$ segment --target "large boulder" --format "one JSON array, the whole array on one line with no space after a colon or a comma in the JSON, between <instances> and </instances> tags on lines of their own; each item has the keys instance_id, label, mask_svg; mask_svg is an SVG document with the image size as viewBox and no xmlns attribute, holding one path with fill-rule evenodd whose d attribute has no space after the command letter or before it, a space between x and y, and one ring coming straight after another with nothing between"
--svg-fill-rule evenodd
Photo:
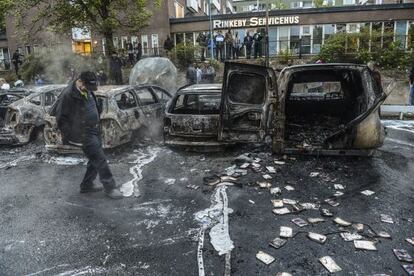
<instances>
[{"instance_id":1,"label":"large boulder","mask_svg":"<svg viewBox=\"0 0 414 276\"><path fill-rule=\"evenodd\" d=\"M136 63L131 71L129 79L129 85L146 84L151 84L159 86L165 89L170 92L174 93L177 89L177 69L174 65L168 58L156 57L149 58L145 58Z\"/></svg>"}]
</instances>

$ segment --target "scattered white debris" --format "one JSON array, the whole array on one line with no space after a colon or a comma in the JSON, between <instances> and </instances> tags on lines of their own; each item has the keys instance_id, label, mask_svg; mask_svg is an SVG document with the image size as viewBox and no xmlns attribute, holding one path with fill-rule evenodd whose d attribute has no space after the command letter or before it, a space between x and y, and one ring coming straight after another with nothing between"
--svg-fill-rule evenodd
<instances>
[{"instance_id":1,"label":"scattered white debris","mask_svg":"<svg viewBox=\"0 0 414 276\"><path fill-rule=\"evenodd\" d=\"M380 231L377 233L378 237L389 239L391 239L391 235L387 232L383 231Z\"/></svg>"},{"instance_id":2,"label":"scattered white debris","mask_svg":"<svg viewBox=\"0 0 414 276\"><path fill-rule=\"evenodd\" d=\"M274 208L279 208L284 206L282 205L284 205L282 200L278 199L272 199L271 201Z\"/></svg>"},{"instance_id":3,"label":"scattered white debris","mask_svg":"<svg viewBox=\"0 0 414 276\"><path fill-rule=\"evenodd\" d=\"M350 226L352 223L346 221L338 217L337 216L334 220L334 222L342 226Z\"/></svg>"},{"instance_id":4,"label":"scattered white debris","mask_svg":"<svg viewBox=\"0 0 414 276\"><path fill-rule=\"evenodd\" d=\"M276 160L273 162L277 165L285 165L285 162L284 161L280 161Z\"/></svg>"},{"instance_id":5,"label":"scattered white debris","mask_svg":"<svg viewBox=\"0 0 414 276\"><path fill-rule=\"evenodd\" d=\"M292 276L292 274L285 272L280 272L275 275L277 276Z\"/></svg>"},{"instance_id":6,"label":"scattered white debris","mask_svg":"<svg viewBox=\"0 0 414 276\"><path fill-rule=\"evenodd\" d=\"M307 218L308 222L312 224L321 223L321 222L325 222L326 221L322 218Z\"/></svg>"},{"instance_id":7,"label":"scattered white debris","mask_svg":"<svg viewBox=\"0 0 414 276\"><path fill-rule=\"evenodd\" d=\"M181 180L179 181L183 182L187 182L189 179L187 177L183 177L179 179Z\"/></svg>"},{"instance_id":8,"label":"scattered white debris","mask_svg":"<svg viewBox=\"0 0 414 276\"><path fill-rule=\"evenodd\" d=\"M342 270L330 256L326 256L319 259L319 260L326 269L331 273L339 272L342 271Z\"/></svg>"},{"instance_id":9,"label":"scattered white debris","mask_svg":"<svg viewBox=\"0 0 414 276\"><path fill-rule=\"evenodd\" d=\"M196 185L195 185L190 184L186 186L187 188L195 190L199 189L200 187Z\"/></svg>"},{"instance_id":10,"label":"scattered white debris","mask_svg":"<svg viewBox=\"0 0 414 276\"><path fill-rule=\"evenodd\" d=\"M222 176L220 177L221 181L230 182L228 181L232 182L237 181L237 178L230 176Z\"/></svg>"},{"instance_id":11,"label":"scattered white debris","mask_svg":"<svg viewBox=\"0 0 414 276\"><path fill-rule=\"evenodd\" d=\"M310 175L310 177L316 177L320 175L320 173L318 172L311 172Z\"/></svg>"},{"instance_id":12,"label":"scattered white debris","mask_svg":"<svg viewBox=\"0 0 414 276\"><path fill-rule=\"evenodd\" d=\"M340 205L339 202L338 202L331 198L329 198L324 201L330 205L330 206L335 207L339 206Z\"/></svg>"},{"instance_id":13,"label":"scattered white debris","mask_svg":"<svg viewBox=\"0 0 414 276\"><path fill-rule=\"evenodd\" d=\"M268 182L257 182L257 184L258 184L260 188L267 188L267 189L271 188L272 184Z\"/></svg>"},{"instance_id":14,"label":"scattered white debris","mask_svg":"<svg viewBox=\"0 0 414 276\"><path fill-rule=\"evenodd\" d=\"M406 238L406 241L412 245L414 246L414 237L412 238Z\"/></svg>"},{"instance_id":15,"label":"scattered white debris","mask_svg":"<svg viewBox=\"0 0 414 276\"><path fill-rule=\"evenodd\" d=\"M393 224L394 222L391 216L389 215L384 214L380 214L380 220L383 222Z\"/></svg>"},{"instance_id":16,"label":"scattered white debris","mask_svg":"<svg viewBox=\"0 0 414 276\"><path fill-rule=\"evenodd\" d=\"M273 239L269 244L271 244L269 245L277 249L281 248L282 246L286 244L287 240L286 239L277 238Z\"/></svg>"},{"instance_id":17,"label":"scattered white debris","mask_svg":"<svg viewBox=\"0 0 414 276\"><path fill-rule=\"evenodd\" d=\"M321 234L310 232L309 232L307 236L310 240L317 242L321 244L325 243L325 242L327 238L326 236Z\"/></svg>"},{"instance_id":18,"label":"scattered white debris","mask_svg":"<svg viewBox=\"0 0 414 276\"><path fill-rule=\"evenodd\" d=\"M302 203L298 204L304 209L309 210L317 210L321 207L320 206L319 204L311 203Z\"/></svg>"},{"instance_id":19,"label":"scattered white debris","mask_svg":"<svg viewBox=\"0 0 414 276\"><path fill-rule=\"evenodd\" d=\"M284 207L285 208L279 208L273 209L273 213L279 215L283 215L291 213L291 212L288 208Z\"/></svg>"},{"instance_id":20,"label":"scattered white debris","mask_svg":"<svg viewBox=\"0 0 414 276\"><path fill-rule=\"evenodd\" d=\"M169 178L165 180L164 183L168 185L171 185L175 184L176 180L177 179L171 178Z\"/></svg>"},{"instance_id":21,"label":"scattered white debris","mask_svg":"<svg viewBox=\"0 0 414 276\"><path fill-rule=\"evenodd\" d=\"M402 266L406 271L408 274L410 276L414 275L414 265L412 264L408 264L406 265L402 265Z\"/></svg>"},{"instance_id":22,"label":"scattered white debris","mask_svg":"<svg viewBox=\"0 0 414 276\"><path fill-rule=\"evenodd\" d=\"M343 240L347 242L357 240L359 240L363 238L362 236L356 233L342 232L341 234L340 232L340 236L344 239Z\"/></svg>"},{"instance_id":23,"label":"scattered white debris","mask_svg":"<svg viewBox=\"0 0 414 276\"><path fill-rule=\"evenodd\" d=\"M286 185L284 188L289 191L294 191L295 190L294 187L290 186L291 185Z\"/></svg>"},{"instance_id":24,"label":"scattered white debris","mask_svg":"<svg viewBox=\"0 0 414 276\"><path fill-rule=\"evenodd\" d=\"M281 226L280 229L280 234L279 236L283 238L289 238L293 237L293 229L289 227Z\"/></svg>"},{"instance_id":25,"label":"scattered white debris","mask_svg":"<svg viewBox=\"0 0 414 276\"><path fill-rule=\"evenodd\" d=\"M256 254L256 258L267 265L268 265L275 261L275 258L268 254L262 251L260 251Z\"/></svg>"},{"instance_id":26,"label":"scattered white debris","mask_svg":"<svg viewBox=\"0 0 414 276\"><path fill-rule=\"evenodd\" d=\"M297 201L296 200L288 199L284 199L286 198L282 199L282 200L284 204L293 205L297 204Z\"/></svg>"},{"instance_id":27,"label":"scattered white debris","mask_svg":"<svg viewBox=\"0 0 414 276\"><path fill-rule=\"evenodd\" d=\"M333 214L330 210L326 209L321 209L321 215L327 217L332 217L333 215Z\"/></svg>"},{"instance_id":28,"label":"scattered white debris","mask_svg":"<svg viewBox=\"0 0 414 276\"><path fill-rule=\"evenodd\" d=\"M352 224L352 227L358 232L363 232L364 228L364 224L360 223L355 223L357 224Z\"/></svg>"},{"instance_id":29,"label":"scattered white debris","mask_svg":"<svg viewBox=\"0 0 414 276\"><path fill-rule=\"evenodd\" d=\"M242 169L246 169L251 165L249 163L245 163L241 165L240 168Z\"/></svg>"},{"instance_id":30,"label":"scattered white debris","mask_svg":"<svg viewBox=\"0 0 414 276\"><path fill-rule=\"evenodd\" d=\"M375 194L375 192L370 190L365 190L360 193L367 196L370 196L374 194Z\"/></svg>"},{"instance_id":31,"label":"scattered white debris","mask_svg":"<svg viewBox=\"0 0 414 276\"><path fill-rule=\"evenodd\" d=\"M291 220L292 222L293 223L299 227L302 227L310 225L307 222L301 218L295 218Z\"/></svg>"},{"instance_id":32,"label":"scattered white debris","mask_svg":"<svg viewBox=\"0 0 414 276\"><path fill-rule=\"evenodd\" d=\"M266 166L266 170L267 169L269 173L271 173L275 174L276 173L276 169L272 166Z\"/></svg>"},{"instance_id":33,"label":"scattered white debris","mask_svg":"<svg viewBox=\"0 0 414 276\"><path fill-rule=\"evenodd\" d=\"M249 201L251 204L255 204L255 202L254 201L249 199Z\"/></svg>"},{"instance_id":34,"label":"scattered white debris","mask_svg":"<svg viewBox=\"0 0 414 276\"><path fill-rule=\"evenodd\" d=\"M335 197L339 197L344 195L344 193L340 191L336 191L334 195Z\"/></svg>"},{"instance_id":35,"label":"scattered white debris","mask_svg":"<svg viewBox=\"0 0 414 276\"><path fill-rule=\"evenodd\" d=\"M354 245L356 249L366 250L371 251L376 251L377 249L374 242L370 241L362 240L354 240Z\"/></svg>"},{"instance_id":36,"label":"scattered white debris","mask_svg":"<svg viewBox=\"0 0 414 276\"><path fill-rule=\"evenodd\" d=\"M341 184L334 184L334 188L337 190L344 190L344 186Z\"/></svg>"},{"instance_id":37,"label":"scattered white debris","mask_svg":"<svg viewBox=\"0 0 414 276\"><path fill-rule=\"evenodd\" d=\"M262 175L263 178L267 180L269 180L273 178L273 177L268 174L266 174Z\"/></svg>"},{"instance_id":38,"label":"scattered white debris","mask_svg":"<svg viewBox=\"0 0 414 276\"><path fill-rule=\"evenodd\" d=\"M393 249L393 251L395 255L399 261L409 262L413 262L413 258L409 255L408 251L404 249Z\"/></svg>"},{"instance_id":39,"label":"scattered white debris","mask_svg":"<svg viewBox=\"0 0 414 276\"><path fill-rule=\"evenodd\" d=\"M281 194L281 189L279 187L275 187L270 189L270 193L273 195L277 195Z\"/></svg>"},{"instance_id":40,"label":"scattered white debris","mask_svg":"<svg viewBox=\"0 0 414 276\"><path fill-rule=\"evenodd\" d=\"M259 169L261 166L259 163L253 163L251 164L253 168Z\"/></svg>"}]
</instances>

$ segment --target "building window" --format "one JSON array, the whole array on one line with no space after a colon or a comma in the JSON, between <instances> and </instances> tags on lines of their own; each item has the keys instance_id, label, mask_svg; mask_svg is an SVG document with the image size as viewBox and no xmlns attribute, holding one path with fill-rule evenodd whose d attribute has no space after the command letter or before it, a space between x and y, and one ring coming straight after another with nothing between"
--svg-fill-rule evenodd
<instances>
[{"instance_id":1,"label":"building window","mask_svg":"<svg viewBox=\"0 0 414 276\"><path fill-rule=\"evenodd\" d=\"M114 48L117 49L119 48L119 41L118 37L113 37L113 40Z\"/></svg>"},{"instance_id":2,"label":"building window","mask_svg":"<svg viewBox=\"0 0 414 276\"><path fill-rule=\"evenodd\" d=\"M346 24L336 24L336 33L345 33L346 31Z\"/></svg>"},{"instance_id":3,"label":"building window","mask_svg":"<svg viewBox=\"0 0 414 276\"><path fill-rule=\"evenodd\" d=\"M300 35L300 27L298 26L292 26L294 27L290 27L290 49L292 53L297 54L299 53Z\"/></svg>"},{"instance_id":4,"label":"building window","mask_svg":"<svg viewBox=\"0 0 414 276\"><path fill-rule=\"evenodd\" d=\"M159 55L159 43L158 34L152 34L151 36L151 40L152 46L154 53L154 55Z\"/></svg>"},{"instance_id":5,"label":"building window","mask_svg":"<svg viewBox=\"0 0 414 276\"><path fill-rule=\"evenodd\" d=\"M126 49L127 47L128 41L128 37L126 36L122 36L121 39L121 47L122 49Z\"/></svg>"},{"instance_id":6,"label":"building window","mask_svg":"<svg viewBox=\"0 0 414 276\"><path fill-rule=\"evenodd\" d=\"M143 50L143 54L146 55L148 55L148 46L149 48L148 41L148 35L142 35L141 37L141 41Z\"/></svg>"},{"instance_id":7,"label":"building window","mask_svg":"<svg viewBox=\"0 0 414 276\"><path fill-rule=\"evenodd\" d=\"M25 47L26 55L30 55L32 52L30 45L26 45Z\"/></svg>"},{"instance_id":8,"label":"building window","mask_svg":"<svg viewBox=\"0 0 414 276\"><path fill-rule=\"evenodd\" d=\"M326 24L328 25L323 25L323 40L326 41L331 35L335 33L335 25L333 24Z\"/></svg>"},{"instance_id":9,"label":"building window","mask_svg":"<svg viewBox=\"0 0 414 276\"><path fill-rule=\"evenodd\" d=\"M383 47L386 48L394 41L394 22L392 21L390 22L384 22L383 40Z\"/></svg>"},{"instance_id":10,"label":"building window","mask_svg":"<svg viewBox=\"0 0 414 276\"><path fill-rule=\"evenodd\" d=\"M407 30L407 21L396 21L395 24L395 41L401 44L399 45L403 48L405 48L407 44L406 40Z\"/></svg>"},{"instance_id":11,"label":"building window","mask_svg":"<svg viewBox=\"0 0 414 276\"><path fill-rule=\"evenodd\" d=\"M355 33L359 32L359 28L358 24L353 23L351 24L347 24L346 29L347 27L347 33Z\"/></svg>"},{"instance_id":12,"label":"building window","mask_svg":"<svg viewBox=\"0 0 414 276\"><path fill-rule=\"evenodd\" d=\"M318 25L313 27L313 44L312 53L316 54L320 52L321 47L322 43L323 31L323 26Z\"/></svg>"},{"instance_id":13,"label":"building window","mask_svg":"<svg viewBox=\"0 0 414 276\"><path fill-rule=\"evenodd\" d=\"M183 18L185 14L184 12L184 8L181 4L176 1L175 2L174 4L175 8L175 17L178 18Z\"/></svg>"},{"instance_id":14,"label":"building window","mask_svg":"<svg viewBox=\"0 0 414 276\"><path fill-rule=\"evenodd\" d=\"M311 27L309 26L302 26L301 29L301 37L300 52L303 54L310 54L311 52Z\"/></svg>"},{"instance_id":15,"label":"building window","mask_svg":"<svg viewBox=\"0 0 414 276\"><path fill-rule=\"evenodd\" d=\"M355 0L343 0L343 5L355 5Z\"/></svg>"},{"instance_id":16,"label":"building window","mask_svg":"<svg viewBox=\"0 0 414 276\"><path fill-rule=\"evenodd\" d=\"M280 27L279 30L279 52L281 51L285 51L289 49L289 27Z\"/></svg>"}]
</instances>

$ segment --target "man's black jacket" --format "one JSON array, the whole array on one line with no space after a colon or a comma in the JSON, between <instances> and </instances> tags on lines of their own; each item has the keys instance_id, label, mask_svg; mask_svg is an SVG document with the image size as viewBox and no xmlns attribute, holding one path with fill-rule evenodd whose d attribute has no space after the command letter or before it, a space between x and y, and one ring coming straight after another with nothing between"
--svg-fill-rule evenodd
<instances>
[{"instance_id":1,"label":"man's black jacket","mask_svg":"<svg viewBox=\"0 0 414 276\"><path fill-rule=\"evenodd\" d=\"M87 105L87 100L81 95L79 91L76 87L75 82L71 82L63 91L57 102L56 108L51 115L55 115L58 127L62 134L62 142L67 145L69 141L77 143L83 143L85 137L86 131L86 126L85 117ZM93 92L92 94L97 105L97 109L100 115L101 109L100 107Z\"/></svg>"}]
</instances>

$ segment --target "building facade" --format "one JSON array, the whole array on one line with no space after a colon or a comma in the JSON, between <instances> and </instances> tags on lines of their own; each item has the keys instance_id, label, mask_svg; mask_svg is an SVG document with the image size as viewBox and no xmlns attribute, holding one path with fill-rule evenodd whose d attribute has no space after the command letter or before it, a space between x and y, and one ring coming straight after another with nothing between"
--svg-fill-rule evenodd
<instances>
[{"instance_id":1,"label":"building facade","mask_svg":"<svg viewBox=\"0 0 414 276\"><path fill-rule=\"evenodd\" d=\"M413 42L414 24L414 3L390 3L391 0L377 0L372 6L370 0L362 3L349 0L326 0L332 2L325 3L323 7L310 7L303 2L309 0L282 0L290 3L301 1L297 8L282 9L271 5L269 13L269 53L274 56L284 51L288 51L293 54L299 54L310 55L319 53L321 47L329 36L335 33L361 33L368 37L367 41L350 41L348 46L357 50L361 43L368 43L369 49L373 51L391 41L400 41L403 48L410 48ZM247 32L253 33L264 29L266 24L266 14L263 10L266 6L261 5L267 1L224 0L165 0L160 8L153 7L151 1L149 7L154 13L147 26L140 31L132 34L122 30L117 30L114 34L113 41L116 48L126 50L129 43L135 45L140 41L144 56L163 55L163 45L168 35L174 40L175 44L181 43L197 45L197 37L202 32L207 34L212 30L213 34L231 29L233 33L237 32L242 41ZM7 21L7 36L0 34L0 64L10 63L10 56L16 49L24 55L30 54L39 47L47 47L54 48L59 45L71 46L74 52L81 54L104 53L106 45L105 40L92 31L75 29L68 33L60 34L44 31L25 41L17 32L11 19ZM310 5L314 6L317 0L312 0Z\"/></svg>"}]
</instances>

